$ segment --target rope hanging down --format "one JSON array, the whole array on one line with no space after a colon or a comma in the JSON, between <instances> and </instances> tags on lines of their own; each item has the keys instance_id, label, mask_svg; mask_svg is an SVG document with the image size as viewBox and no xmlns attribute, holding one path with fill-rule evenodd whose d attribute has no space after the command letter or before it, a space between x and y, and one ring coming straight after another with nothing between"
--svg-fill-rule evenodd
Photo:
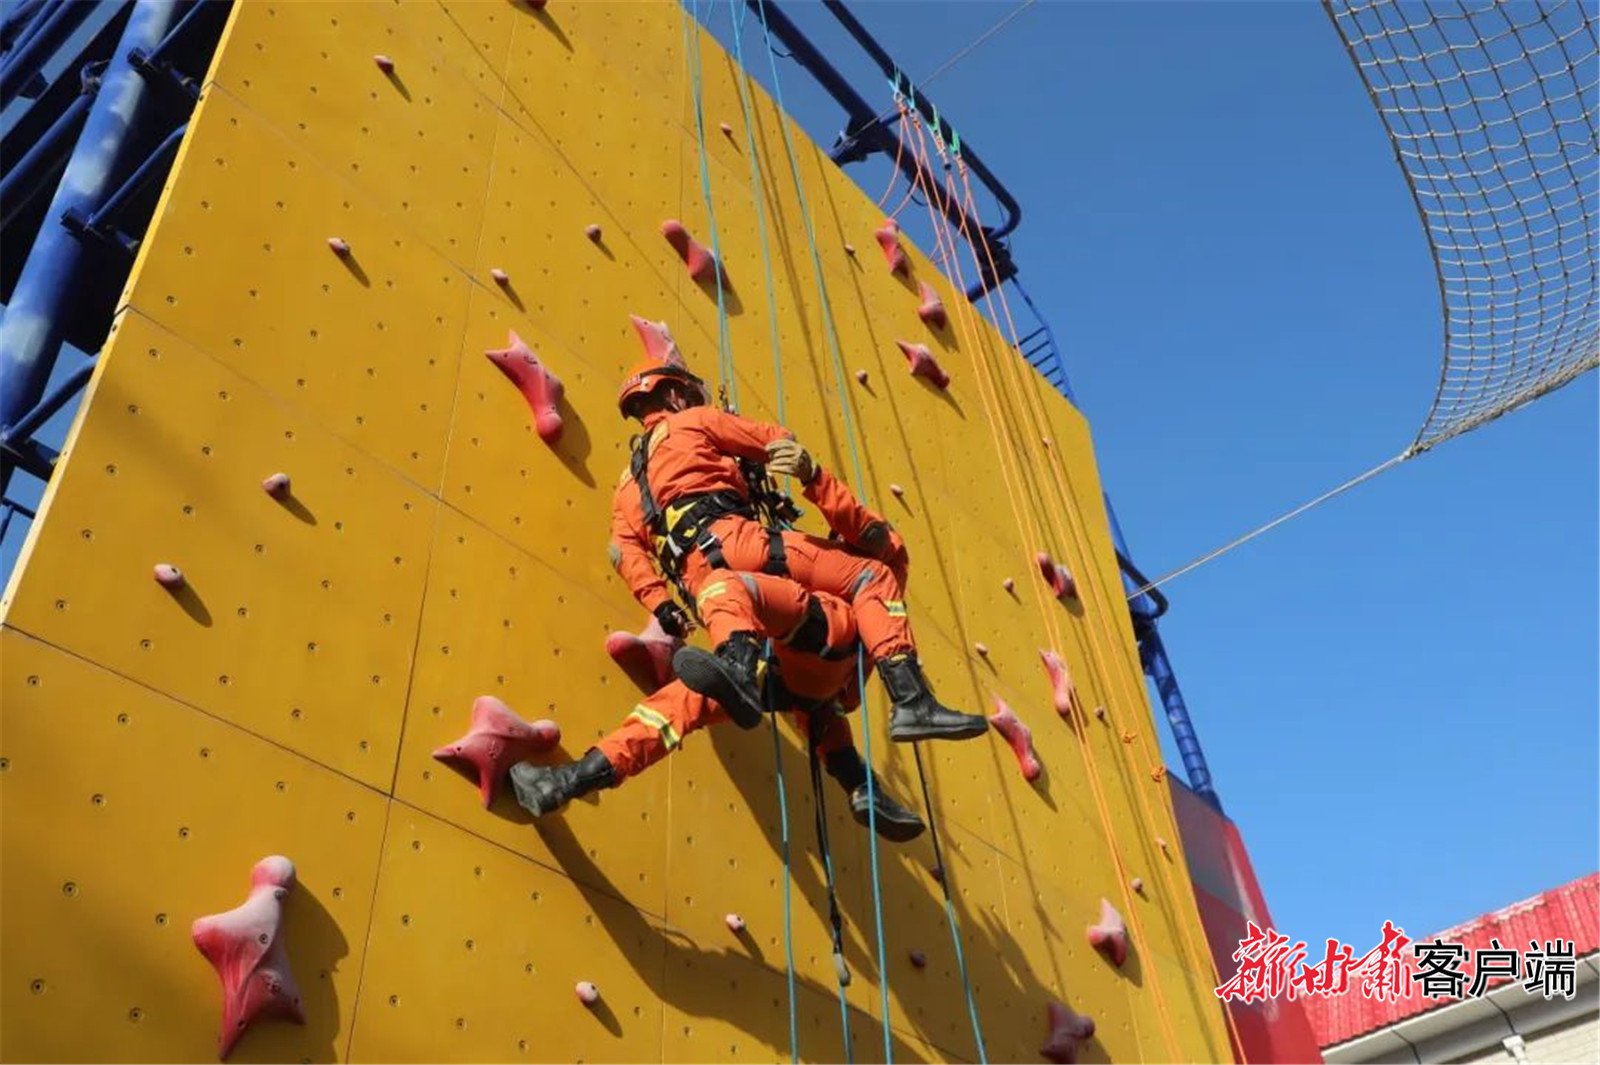
<instances>
[{"instance_id":1,"label":"rope hanging down","mask_svg":"<svg viewBox=\"0 0 1600 1065\"><path fill-rule=\"evenodd\" d=\"M1597 128L1600 60L1600 14L1579 0L1510 4L1434 0L1403 6L1396 0L1324 0L1324 6L1381 117L1423 225L1437 275L1445 337L1439 382L1429 411L1411 444L1399 455L1131 592L1134 599L1433 447L1509 413L1600 366L1600 287L1596 227L1600 214L1600 132Z\"/></svg>"}]
</instances>

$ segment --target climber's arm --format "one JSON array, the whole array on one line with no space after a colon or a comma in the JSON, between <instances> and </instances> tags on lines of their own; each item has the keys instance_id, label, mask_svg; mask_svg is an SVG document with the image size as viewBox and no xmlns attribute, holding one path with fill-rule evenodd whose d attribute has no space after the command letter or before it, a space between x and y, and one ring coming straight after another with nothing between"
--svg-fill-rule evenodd
<instances>
[{"instance_id":1,"label":"climber's arm","mask_svg":"<svg viewBox=\"0 0 1600 1065\"><path fill-rule=\"evenodd\" d=\"M663 604L673 601L670 588L658 569L649 536L637 514L637 502L628 500L626 490L620 487L613 502L609 552L611 563L636 599L648 610L654 612Z\"/></svg>"},{"instance_id":2,"label":"climber's arm","mask_svg":"<svg viewBox=\"0 0 1600 1065\"><path fill-rule=\"evenodd\" d=\"M766 446L773 441L792 438L792 432L781 426L751 420L707 406L693 409L703 430L711 441L719 450L743 459L764 463L767 457Z\"/></svg>"},{"instance_id":3,"label":"climber's arm","mask_svg":"<svg viewBox=\"0 0 1600 1065\"><path fill-rule=\"evenodd\" d=\"M883 517L861 503L844 483L833 476L825 468L817 467L814 477L804 487L804 496L816 505L831 529L849 545L880 559L890 559L904 551L904 543L901 537Z\"/></svg>"}]
</instances>

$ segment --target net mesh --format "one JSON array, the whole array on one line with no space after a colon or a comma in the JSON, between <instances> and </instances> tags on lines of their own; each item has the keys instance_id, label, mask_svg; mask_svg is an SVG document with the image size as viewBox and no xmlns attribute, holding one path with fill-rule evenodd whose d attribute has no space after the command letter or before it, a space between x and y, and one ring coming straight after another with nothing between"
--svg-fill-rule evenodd
<instances>
[{"instance_id":1,"label":"net mesh","mask_svg":"<svg viewBox=\"0 0 1600 1065\"><path fill-rule=\"evenodd\" d=\"M1385 124L1420 211L1436 264L1443 306L1445 343L1440 381L1431 408L1407 454L1416 453L1498 417L1600 365L1595 222L1600 195L1595 104L1600 75L1597 17L1584 0L1557 2L1323 0Z\"/></svg>"}]
</instances>

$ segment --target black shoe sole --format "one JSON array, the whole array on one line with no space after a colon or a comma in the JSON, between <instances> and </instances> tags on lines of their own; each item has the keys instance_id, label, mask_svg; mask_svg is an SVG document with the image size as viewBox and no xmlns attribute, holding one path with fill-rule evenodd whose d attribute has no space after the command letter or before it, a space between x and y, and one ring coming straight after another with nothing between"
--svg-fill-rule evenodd
<instances>
[{"instance_id":1,"label":"black shoe sole","mask_svg":"<svg viewBox=\"0 0 1600 1065\"><path fill-rule=\"evenodd\" d=\"M868 810L856 810L852 805L852 816L861 827L871 829L875 820L877 834L888 841L898 843L908 842L920 836L925 830L925 824L919 819L910 822L890 819L882 816L872 819Z\"/></svg>"},{"instance_id":2,"label":"black shoe sole","mask_svg":"<svg viewBox=\"0 0 1600 1065\"><path fill-rule=\"evenodd\" d=\"M922 740L963 740L976 738L988 732L987 720L980 719L978 724L951 727L927 726L895 726L891 723L890 732L890 739L895 742L914 742Z\"/></svg>"},{"instance_id":3,"label":"black shoe sole","mask_svg":"<svg viewBox=\"0 0 1600 1065\"><path fill-rule=\"evenodd\" d=\"M692 690L717 702L735 724L744 729L754 729L760 725L764 716L761 707L750 702L733 679L728 675L722 662L713 655L697 648L688 647L680 649L674 656L673 666L679 680Z\"/></svg>"}]
</instances>

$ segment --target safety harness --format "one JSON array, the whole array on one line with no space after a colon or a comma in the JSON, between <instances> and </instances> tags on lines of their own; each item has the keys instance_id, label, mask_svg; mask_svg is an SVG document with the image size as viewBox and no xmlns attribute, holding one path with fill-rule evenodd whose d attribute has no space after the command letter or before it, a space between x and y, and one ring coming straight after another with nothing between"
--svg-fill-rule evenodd
<instances>
[{"instance_id":1,"label":"safety harness","mask_svg":"<svg viewBox=\"0 0 1600 1065\"><path fill-rule=\"evenodd\" d=\"M746 482L748 495L726 490L685 496L662 507L650 487L648 476L649 445L653 430L634 436L631 446L630 473L639 490L644 521L663 572L693 612L695 602L682 581L683 567L690 553L698 550L713 569L729 569L719 538L709 530L717 520L734 514L764 524L768 538L768 556L762 571L773 576L788 576L788 569L780 525L789 525L800 515L792 500L772 487L761 464L740 460L740 471Z\"/></svg>"}]
</instances>

